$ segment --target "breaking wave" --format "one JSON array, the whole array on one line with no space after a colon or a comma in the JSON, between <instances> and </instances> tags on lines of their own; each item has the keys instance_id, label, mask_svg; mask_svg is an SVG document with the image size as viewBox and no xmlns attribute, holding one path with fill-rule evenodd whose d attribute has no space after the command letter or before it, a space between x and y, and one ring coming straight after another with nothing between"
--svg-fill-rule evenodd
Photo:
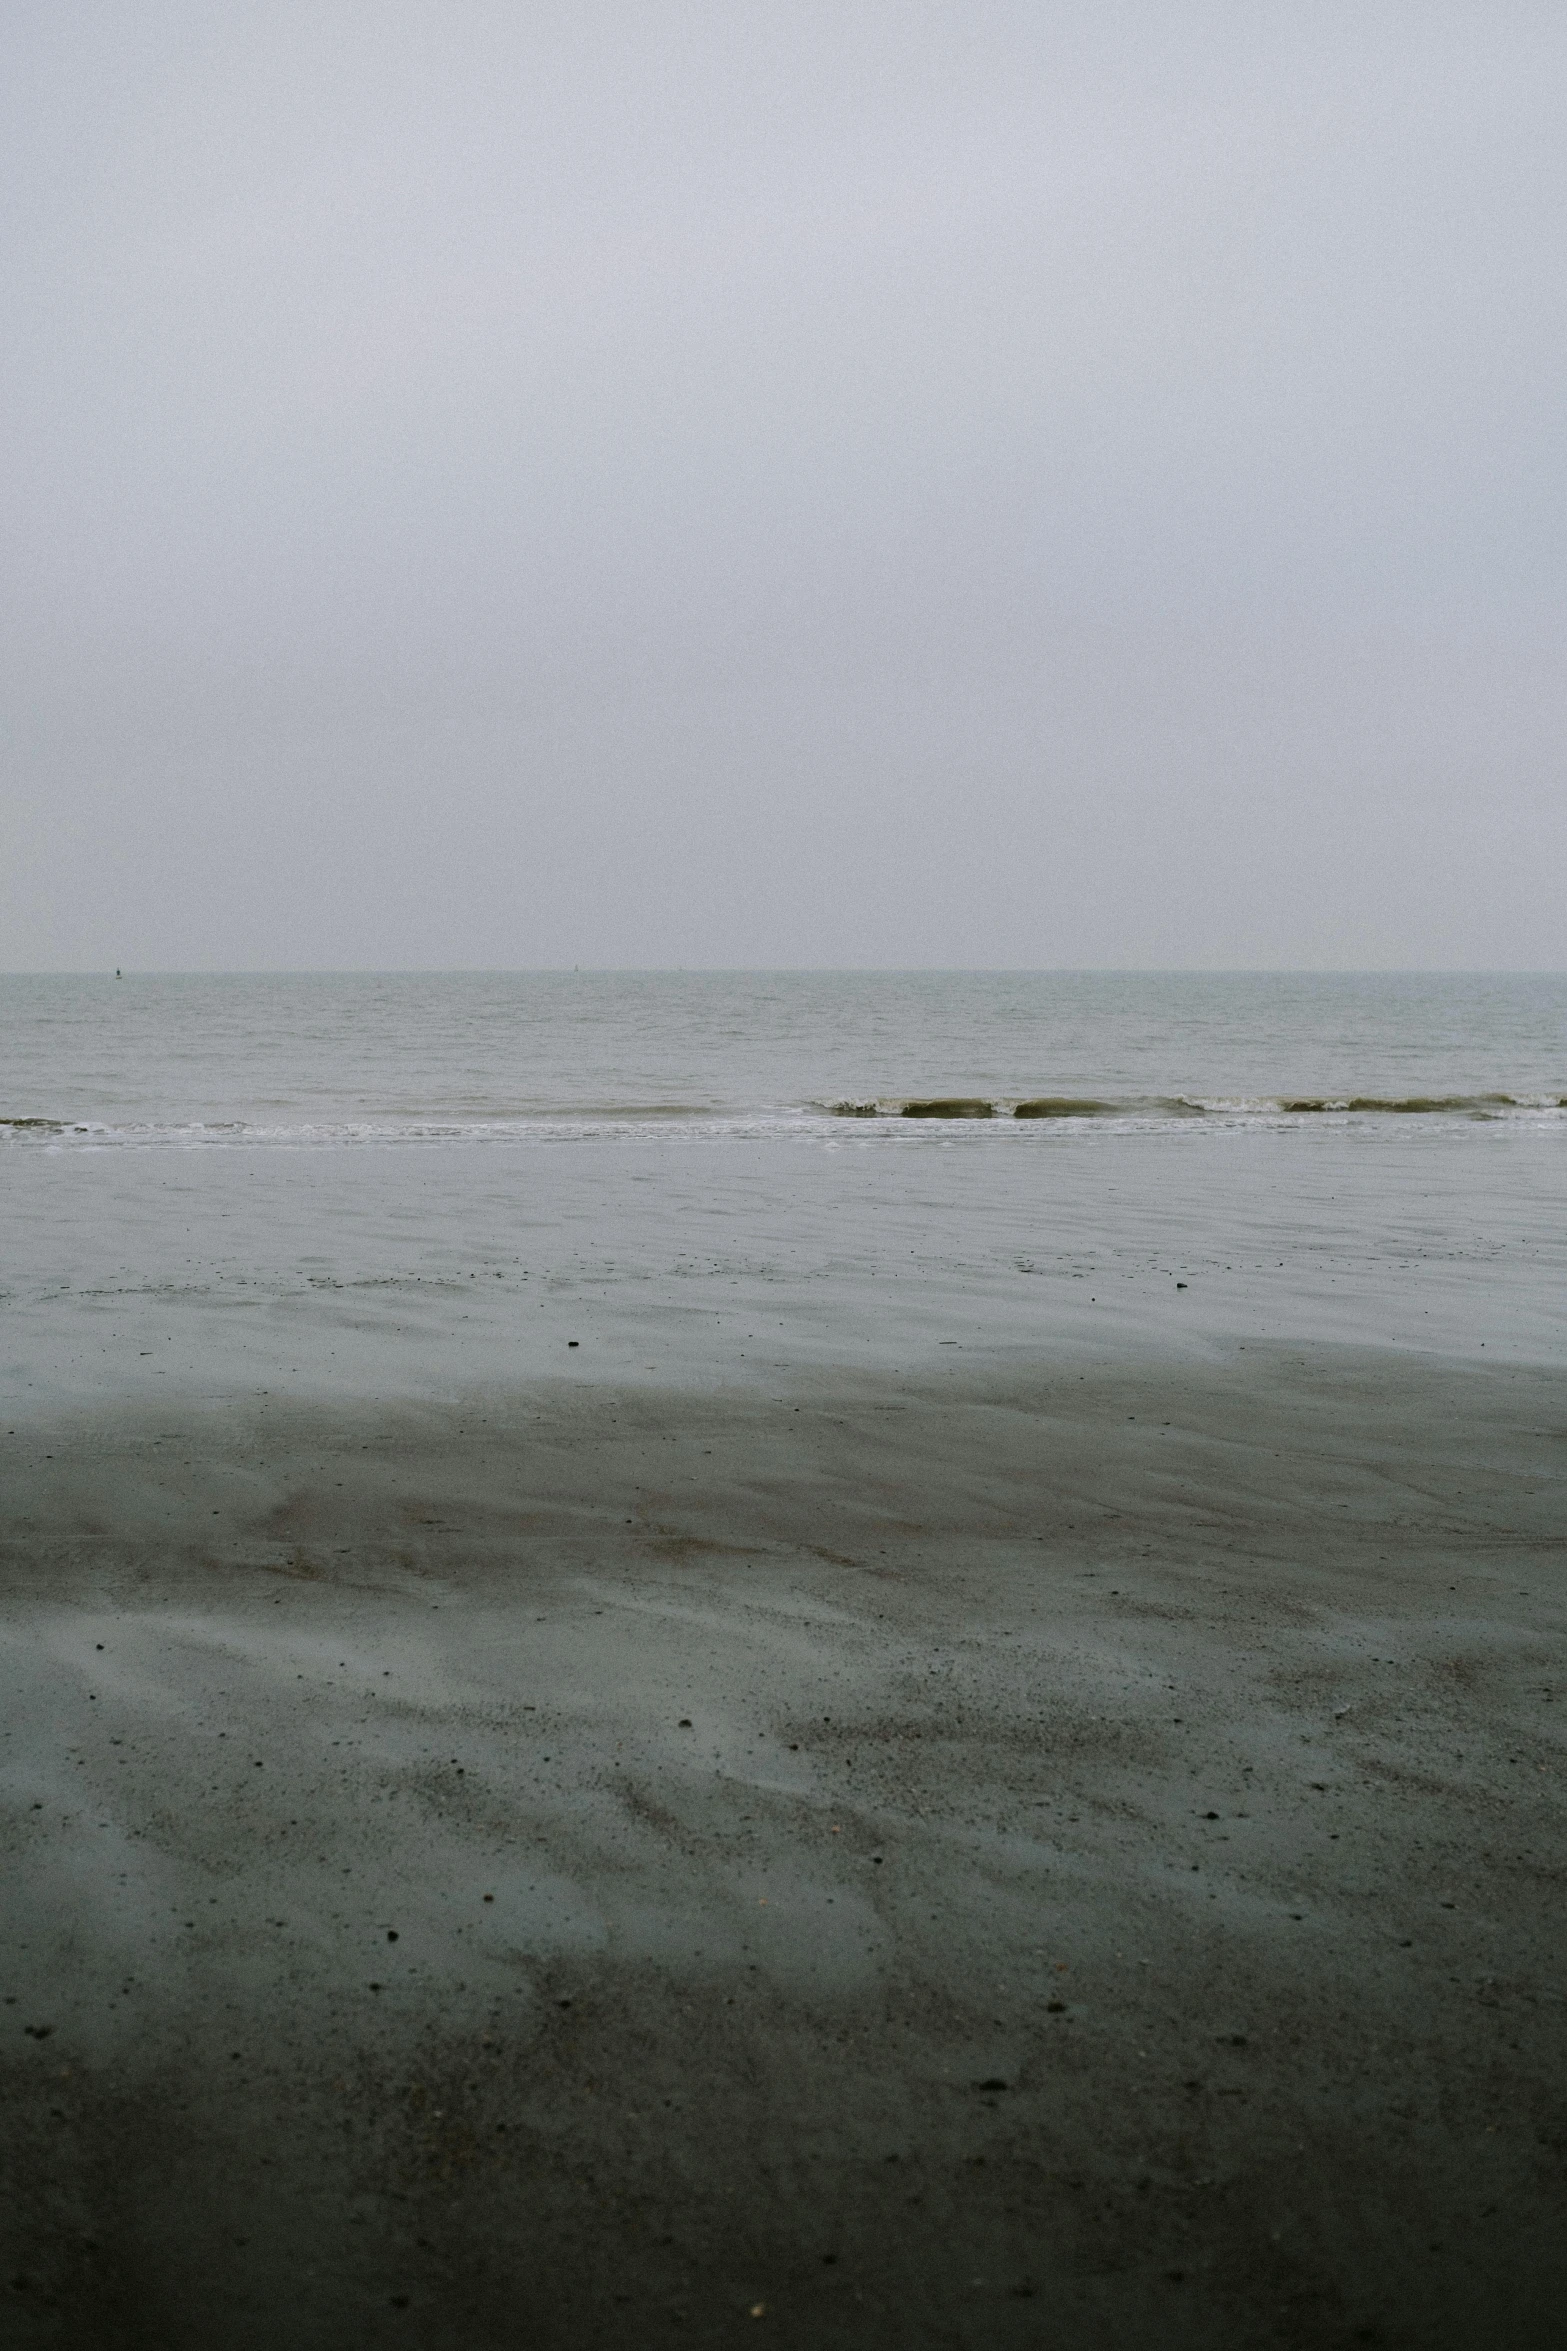
<instances>
[{"instance_id":1,"label":"breaking wave","mask_svg":"<svg viewBox=\"0 0 1567 2351\"><path fill-rule=\"evenodd\" d=\"M864 1122L860 1131L915 1141L935 1128L972 1124L994 1135L1021 1122L1042 1122L1058 1130L1081 1126L1138 1128L1294 1126L1325 1119L1347 1125L1408 1119L1463 1122L1560 1120L1567 1111L1567 1093L1517 1094L1499 1091L1423 1095L1291 1094L1234 1096L1077 1094L848 1097L814 1102L732 1105L641 1103L505 1107L460 1116L388 1110L382 1114L252 1120L76 1119L20 1112L0 1118L0 1147L40 1150L139 1148L335 1148L543 1143L621 1138L700 1142L834 1134L847 1121Z\"/></svg>"},{"instance_id":2,"label":"breaking wave","mask_svg":"<svg viewBox=\"0 0 1567 2351\"><path fill-rule=\"evenodd\" d=\"M1323 1115L1445 1116L1484 1119L1516 1113L1552 1113L1567 1109L1567 1094L1517 1095L1498 1091L1474 1094L1387 1096L1351 1094L1241 1096L1037 1096L1014 1100L962 1097L842 1101L826 1106L834 1116L926 1118L1010 1118L1022 1120L1166 1120L1196 1118L1290 1119Z\"/></svg>"}]
</instances>

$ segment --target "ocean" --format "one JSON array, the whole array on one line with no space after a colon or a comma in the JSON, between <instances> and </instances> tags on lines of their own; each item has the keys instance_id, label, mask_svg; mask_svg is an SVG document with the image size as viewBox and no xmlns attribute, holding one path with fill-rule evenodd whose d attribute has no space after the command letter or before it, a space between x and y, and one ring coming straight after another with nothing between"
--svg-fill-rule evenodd
<instances>
[{"instance_id":1,"label":"ocean","mask_svg":"<svg viewBox=\"0 0 1567 2351\"><path fill-rule=\"evenodd\" d=\"M1553 1362L1561 1356L1563 1150L1567 1142L1567 976L707 972L59 977L0 979L0 1161L5 1189L5 1396L16 1409L145 1391L435 1394L543 1378L766 1382L798 1366L909 1369L937 1351L1182 1350L1305 1338Z\"/></svg>"},{"instance_id":2,"label":"ocean","mask_svg":"<svg viewBox=\"0 0 1567 2351\"><path fill-rule=\"evenodd\" d=\"M821 1132L845 1103L897 1113L918 1099L980 1097L1005 1114L1021 1102L1048 1101L1062 1115L1144 1125L1199 1115L1231 1126L1391 1114L1556 1122L1567 1105L1567 976L1037 973L665 973L10 977L1 981L0 1133L96 1148L120 1144L328 1147L356 1143L503 1143L613 1135L651 1117L681 1121L707 1138Z\"/></svg>"}]
</instances>

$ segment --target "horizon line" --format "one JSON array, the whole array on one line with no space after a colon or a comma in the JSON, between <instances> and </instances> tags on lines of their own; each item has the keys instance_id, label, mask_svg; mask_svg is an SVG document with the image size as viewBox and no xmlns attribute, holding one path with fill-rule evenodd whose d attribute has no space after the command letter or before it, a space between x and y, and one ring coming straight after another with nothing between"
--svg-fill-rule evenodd
<instances>
[{"instance_id":1,"label":"horizon line","mask_svg":"<svg viewBox=\"0 0 1567 2351\"><path fill-rule=\"evenodd\" d=\"M20 967L0 970L0 980L90 979L333 979L694 977L819 978L975 977L1172 978L1567 978L1567 967L1466 964L1302 965L1162 964L930 964L732 964L354 965Z\"/></svg>"}]
</instances>

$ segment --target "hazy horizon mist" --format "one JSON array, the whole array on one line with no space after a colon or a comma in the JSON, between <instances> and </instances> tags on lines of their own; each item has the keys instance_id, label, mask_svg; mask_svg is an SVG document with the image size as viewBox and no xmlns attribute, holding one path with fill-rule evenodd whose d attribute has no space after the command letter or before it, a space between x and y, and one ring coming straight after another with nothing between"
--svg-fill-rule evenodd
<instances>
[{"instance_id":1,"label":"hazy horizon mist","mask_svg":"<svg viewBox=\"0 0 1567 2351\"><path fill-rule=\"evenodd\" d=\"M19 4L0 33L6 318L0 969L1556 969L1567 858L1563 596L1567 18L1542 7L828 6L266 6L244 13Z\"/></svg>"}]
</instances>

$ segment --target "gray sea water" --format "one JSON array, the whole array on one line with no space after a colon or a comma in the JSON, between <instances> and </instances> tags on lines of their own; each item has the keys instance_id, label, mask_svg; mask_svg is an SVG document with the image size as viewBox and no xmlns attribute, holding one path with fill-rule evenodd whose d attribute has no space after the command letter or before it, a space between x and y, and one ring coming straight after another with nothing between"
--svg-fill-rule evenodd
<instances>
[{"instance_id":1,"label":"gray sea water","mask_svg":"<svg viewBox=\"0 0 1567 2351\"><path fill-rule=\"evenodd\" d=\"M1567 978L1560 975L614 974L0 978L0 1312L6 1337L0 1392L13 1415L120 1396L279 1391L432 1395L533 1378L776 1381L825 1368L913 1372L1007 1351L1203 1350L1310 1338L1539 1361L1560 1359L1567 1116ZM912 1105L958 1099L990 1116L908 1115Z\"/></svg>"},{"instance_id":2,"label":"gray sea water","mask_svg":"<svg viewBox=\"0 0 1567 2351\"><path fill-rule=\"evenodd\" d=\"M1443 975L541 973L0 979L0 1135L60 1143L289 1144L516 1141L606 1133L653 1116L700 1126L705 1136L808 1127L853 1106L897 1115L912 1101L956 1096L989 1100L1003 1116L1028 1102L1070 1119L1268 1121L1396 1115L1559 1118L1567 1104L1567 977Z\"/></svg>"}]
</instances>

